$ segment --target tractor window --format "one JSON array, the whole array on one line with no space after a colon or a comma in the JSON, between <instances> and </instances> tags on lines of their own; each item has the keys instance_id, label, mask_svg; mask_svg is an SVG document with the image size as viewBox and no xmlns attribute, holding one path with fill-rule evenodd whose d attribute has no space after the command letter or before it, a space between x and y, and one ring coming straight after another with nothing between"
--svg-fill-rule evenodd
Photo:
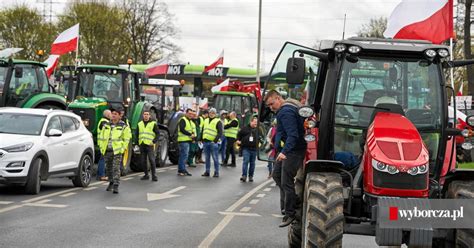
<instances>
[{"instance_id":1,"label":"tractor window","mask_svg":"<svg viewBox=\"0 0 474 248\"><path fill-rule=\"evenodd\" d=\"M93 97L97 97L104 98L110 102L118 102L122 103L123 101L122 73L120 73L96 72L89 73L85 72L81 72L79 77L80 79L80 86L78 96Z\"/></svg>"},{"instance_id":2,"label":"tractor window","mask_svg":"<svg viewBox=\"0 0 474 248\"><path fill-rule=\"evenodd\" d=\"M0 67L0 103L3 95L4 90L5 82L7 71L7 67Z\"/></svg>"},{"instance_id":3,"label":"tractor window","mask_svg":"<svg viewBox=\"0 0 474 248\"><path fill-rule=\"evenodd\" d=\"M28 97L33 94L41 91L39 86L38 79L35 66L27 64L17 64L12 74L12 78L10 82L10 86L8 90L8 97L6 105L9 106L14 106L21 105L24 100Z\"/></svg>"},{"instance_id":4,"label":"tractor window","mask_svg":"<svg viewBox=\"0 0 474 248\"><path fill-rule=\"evenodd\" d=\"M173 110L177 109L175 107L176 105L174 93L174 87L172 87L166 86L168 87L164 87L165 95L165 106L164 104L165 110Z\"/></svg>"},{"instance_id":5,"label":"tractor window","mask_svg":"<svg viewBox=\"0 0 474 248\"><path fill-rule=\"evenodd\" d=\"M49 86L49 82L45 71L44 68L40 67L37 67L38 77L39 88L41 89L41 92L48 92L50 91Z\"/></svg>"}]
</instances>

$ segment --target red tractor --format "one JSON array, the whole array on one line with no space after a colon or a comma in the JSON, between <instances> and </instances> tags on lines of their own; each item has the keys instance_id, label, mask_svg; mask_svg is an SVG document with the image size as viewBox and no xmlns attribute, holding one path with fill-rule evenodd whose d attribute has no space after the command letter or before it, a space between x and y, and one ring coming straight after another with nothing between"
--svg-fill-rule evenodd
<instances>
[{"instance_id":1,"label":"red tractor","mask_svg":"<svg viewBox=\"0 0 474 248\"><path fill-rule=\"evenodd\" d=\"M474 199L474 171L456 168L455 147L454 140L461 132L448 123L448 95L455 92L445 83L444 68L473 64L474 61L447 61L449 55L448 47L423 41L352 38L347 40L333 41L322 41L318 50L289 43L285 44L273 66L265 86L265 90L285 87L290 97L303 101L306 106L299 108L299 115L306 120L308 150L305 164L296 179L296 189L299 201L297 220L289 226L289 247L341 247L343 234L372 235L379 246L437 246L448 247L454 244L458 247L474 247L474 231L470 229L439 229L427 227L411 228L383 228L377 215L382 208L381 202L387 199L395 202L405 200L460 198ZM266 115L266 108L261 104L261 122Z\"/></svg>"}]
</instances>

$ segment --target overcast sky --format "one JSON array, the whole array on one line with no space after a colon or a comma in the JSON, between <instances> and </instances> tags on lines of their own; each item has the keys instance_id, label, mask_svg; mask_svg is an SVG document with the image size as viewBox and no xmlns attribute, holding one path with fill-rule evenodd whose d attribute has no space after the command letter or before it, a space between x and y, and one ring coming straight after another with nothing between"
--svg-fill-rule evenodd
<instances>
[{"instance_id":1,"label":"overcast sky","mask_svg":"<svg viewBox=\"0 0 474 248\"><path fill-rule=\"evenodd\" d=\"M189 62L193 64L209 64L213 62L224 48L224 65L231 67L255 68L257 53L258 7L259 0L163 0L168 4L169 10L175 17L175 23L180 31L177 42L183 50L180 59L184 62ZM354 36L363 24L367 23L371 18L388 17L393 9L402 0L262 0L262 60L265 70L269 70L271 65L279 50L285 41L290 41L308 46L313 46L316 40L327 39L340 39L342 35L344 14L347 14L346 31L346 37ZM44 1L53 1L53 13L60 14L64 8L66 0L1 0L0 9L20 3L25 3L36 8L42 13Z\"/></svg>"}]
</instances>

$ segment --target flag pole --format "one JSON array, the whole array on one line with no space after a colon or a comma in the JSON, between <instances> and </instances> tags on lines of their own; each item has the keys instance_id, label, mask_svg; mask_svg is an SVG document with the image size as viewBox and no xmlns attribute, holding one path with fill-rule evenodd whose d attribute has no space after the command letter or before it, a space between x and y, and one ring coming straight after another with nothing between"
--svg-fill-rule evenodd
<instances>
[{"instance_id":1,"label":"flag pole","mask_svg":"<svg viewBox=\"0 0 474 248\"><path fill-rule=\"evenodd\" d=\"M454 60L453 49L453 39L451 36L450 41L450 60L452 61ZM454 90L454 68L451 67L450 70L450 75L451 85Z\"/></svg>"}]
</instances>

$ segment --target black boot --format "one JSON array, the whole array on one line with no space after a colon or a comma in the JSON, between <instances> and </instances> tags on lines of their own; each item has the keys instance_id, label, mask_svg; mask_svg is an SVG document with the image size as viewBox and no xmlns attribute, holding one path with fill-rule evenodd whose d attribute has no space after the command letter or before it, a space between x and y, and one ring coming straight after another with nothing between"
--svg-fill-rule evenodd
<instances>
[{"instance_id":1,"label":"black boot","mask_svg":"<svg viewBox=\"0 0 474 248\"><path fill-rule=\"evenodd\" d=\"M109 182L109 184L107 188L106 187L106 191L111 191L113 187L113 182Z\"/></svg>"},{"instance_id":2,"label":"black boot","mask_svg":"<svg viewBox=\"0 0 474 248\"><path fill-rule=\"evenodd\" d=\"M120 186L118 184L114 184L113 187L113 192L114 194L118 194L119 192L118 187Z\"/></svg>"}]
</instances>

